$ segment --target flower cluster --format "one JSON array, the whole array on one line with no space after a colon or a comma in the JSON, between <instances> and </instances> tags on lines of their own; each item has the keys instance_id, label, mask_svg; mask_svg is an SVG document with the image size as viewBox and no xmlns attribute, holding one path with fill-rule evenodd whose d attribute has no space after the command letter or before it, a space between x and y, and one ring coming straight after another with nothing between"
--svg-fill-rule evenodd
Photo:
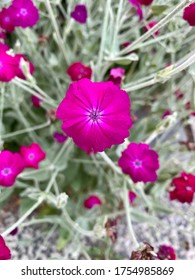
<instances>
[{"instance_id":1,"label":"flower cluster","mask_svg":"<svg viewBox=\"0 0 195 280\"><path fill-rule=\"evenodd\" d=\"M39 166L39 162L45 159L46 155L45 153L37 143L32 143L29 147L23 146L20 149L20 153L14 153L10 151L6 150L2 151L0 154L0 185L4 187L8 187L13 186L15 182L18 175L26 168L36 168L36 170Z\"/></svg>"},{"instance_id":2,"label":"flower cluster","mask_svg":"<svg viewBox=\"0 0 195 280\"><path fill-rule=\"evenodd\" d=\"M0 27L4 30L8 32L12 32L17 27L25 28L34 26L37 22L39 19L39 15L38 10L34 4L32 0L13 0L11 4L8 8L3 8L1 12L0 13Z\"/></svg>"}]
</instances>

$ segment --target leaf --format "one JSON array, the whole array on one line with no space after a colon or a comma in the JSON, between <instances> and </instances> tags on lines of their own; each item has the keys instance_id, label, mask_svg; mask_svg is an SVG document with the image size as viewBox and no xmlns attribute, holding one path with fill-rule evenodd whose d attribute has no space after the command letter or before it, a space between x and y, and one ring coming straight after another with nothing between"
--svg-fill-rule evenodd
<instances>
[{"instance_id":1,"label":"leaf","mask_svg":"<svg viewBox=\"0 0 195 280\"><path fill-rule=\"evenodd\" d=\"M9 188L5 189L1 188L0 191L1 189L0 196L0 203L4 202L6 200L10 197L14 190L14 188Z\"/></svg>"},{"instance_id":2,"label":"leaf","mask_svg":"<svg viewBox=\"0 0 195 280\"><path fill-rule=\"evenodd\" d=\"M27 198L23 198L25 199L21 199L20 203L19 214L21 216L25 214L29 209L30 208L35 204L35 201L31 199Z\"/></svg>"},{"instance_id":3,"label":"leaf","mask_svg":"<svg viewBox=\"0 0 195 280\"><path fill-rule=\"evenodd\" d=\"M131 212L132 218L133 220L141 223L145 223L156 224L154 223L158 222L157 218L147 214L143 213L144 212L133 208L131 208Z\"/></svg>"},{"instance_id":4,"label":"leaf","mask_svg":"<svg viewBox=\"0 0 195 280\"><path fill-rule=\"evenodd\" d=\"M169 6L165 5L154 5L150 8L152 8L152 11L153 15L159 15L163 13L168 7L169 9Z\"/></svg>"}]
</instances>

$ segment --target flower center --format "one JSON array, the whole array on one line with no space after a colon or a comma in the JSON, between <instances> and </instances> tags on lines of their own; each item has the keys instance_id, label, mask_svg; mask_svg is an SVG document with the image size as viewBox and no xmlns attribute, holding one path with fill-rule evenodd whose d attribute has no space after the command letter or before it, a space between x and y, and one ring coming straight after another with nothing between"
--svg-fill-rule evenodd
<instances>
[{"instance_id":1,"label":"flower center","mask_svg":"<svg viewBox=\"0 0 195 280\"><path fill-rule=\"evenodd\" d=\"M4 168L1 172L2 175L5 176L6 176L12 173L10 168Z\"/></svg>"},{"instance_id":2,"label":"flower center","mask_svg":"<svg viewBox=\"0 0 195 280\"><path fill-rule=\"evenodd\" d=\"M101 117L100 112L96 109L95 109L91 111L89 115L90 120L94 121L92 122L97 122L100 118Z\"/></svg>"},{"instance_id":3,"label":"flower center","mask_svg":"<svg viewBox=\"0 0 195 280\"><path fill-rule=\"evenodd\" d=\"M30 160L33 160L35 157L36 156L32 153L31 152L28 156L29 161Z\"/></svg>"},{"instance_id":4,"label":"flower center","mask_svg":"<svg viewBox=\"0 0 195 280\"><path fill-rule=\"evenodd\" d=\"M192 191L192 187L188 186L186 186L186 190L188 191Z\"/></svg>"},{"instance_id":5,"label":"flower center","mask_svg":"<svg viewBox=\"0 0 195 280\"><path fill-rule=\"evenodd\" d=\"M4 19L4 21L8 23L9 21L10 23L10 17L6 16Z\"/></svg>"},{"instance_id":6,"label":"flower center","mask_svg":"<svg viewBox=\"0 0 195 280\"><path fill-rule=\"evenodd\" d=\"M25 8L21 8L20 11L20 13L22 16L26 16L27 14L27 10Z\"/></svg>"},{"instance_id":7,"label":"flower center","mask_svg":"<svg viewBox=\"0 0 195 280\"><path fill-rule=\"evenodd\" d=\"M135 167L137 168L142 167L142 161L141 161L137 159L133 162Z\"/></svg>"}]
</instances>

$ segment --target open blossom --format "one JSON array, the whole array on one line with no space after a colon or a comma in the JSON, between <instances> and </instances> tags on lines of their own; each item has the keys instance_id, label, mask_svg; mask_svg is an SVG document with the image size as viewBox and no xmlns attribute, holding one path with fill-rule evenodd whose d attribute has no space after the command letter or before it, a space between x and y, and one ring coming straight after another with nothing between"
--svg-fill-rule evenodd
<instances>
[{"instance_id":1,"label":"open blossom","mask_svg":"<svg viewBox=\"0 0 195 280\"><path fill-rule=\"evenodd\" d=\"M15 57L16 58L18 63L17 76L18 77L21 79L25 80L26 78L23 72L21 67L22 59L26 62L28 62L29 66L30 74L33 75L34 71L34 65L26 59L26 57L22 54L16 54Z\"/></svg>"},{"instance_id":2,"label":"open blossom","mask_svg":"<svg viewBox=\"0 0 195 280\"><path fill-rule=\"evenodd\" d=\"M86 199L84 200L84 204L83 202L85 208L90 209L96 206L98 206L102 204L102 203L101 199L97 196L96 195L92 195L90 196Z\"/></svg>"},{"instance_id":3,"label":"open blossom","mask_svg":"<svg viewBox=\"0 0 195 280\"><path fill-rule=\"evenodd\" d=\"M17 58L16 60L15 56L8 55L5 51L1 50L0 51L0 81L3 82L8 82L10 81L16 76L18 67Z\"/></svg>"},{"instance_id":4,"label":"open blossom","mask_svg":"<svg viewBox=\"0 0 195 280\"><path fill-rule=\"evenodd\" d=\"M136 183L137 182L152 182L156 181L157 177L156 171L158 170L159 166L158 155L155 151L150 149L149 145L141 143L130 143L127 148L127 149L123 151L122 155L119 160L118 163L124 173L130 175L131 179Z\"/></svg>"},{"instance_id":5,"label":"open blossom","mask_svg":"<svg viewBox=\"0 0 195 280\"><path fill-rule=\"evenodd\" d=\"M173 247L165 245L160 245L158 250L157 255L160 260L174 260L176 259L176 255Z\"/></svg>"},{"instance_id":6,"label":"open blossom","mask_svg":"<svg viewBox=\"0 0 195 280\"><path fill-rule=\"evenodd\" d=\"M9 50L9 46L7 44L0 42L0 51L4 51L4 52L8 50Z\"/></svg>"},{"instance_id":7,"label":"open blossom","mask_svg":"<svg viewBox=\"0 0 195 280\"><path fill-rule=\"evenodd\" d=\"M31 27L35 25L39 19L39 13L37 8L34 4L32 0L13 0L11 7L12 7L13 11L13 19L15 26L21 27L24 28Z\"/></svg>"},{"instance_id":8,"label":"open blossom","mask_svg":"<svg viewBox=\"0 0 195 280\"><path fill-rule=\"evenodd\" d=\"M125 74L125 70L123 68L117 67L119 68L112 68L110 71L110 75L108 81L112 81L113 83L119 87L120 87L122 80Z\"/></svg>"},{"instance_id":9,"label":"open blossom","mask_svg":"<svg viewBox=\"0 0 195 280\"><path fill-rule=\"evenodd\" d=\"M143 13L142 9L138 0L129 0L129 1L133 7L134 6L136 9L136 11L138 15L140 20L144 19L143 18Z\"/></svg>"},{"instance_id":10,"label":"open blossom","mask_svg":"<svg viewBox=\"0 0 195 280\"><path fill-rule=\"evenodd\" d=\"M87 20L88 12L87 14L87 9L85 5L76 5L74 11L71 12L71 17L76 21L82 24L85 24Z\"/></svg>"},{"instance_id":11,"label":"open blossom","mask_svg":"<svg viewBox=\"0 0 195 280\"><path fill-rule=\"evenodd\" d=\"M195 2L192 3L185 8L183 14L183 19L187 21L188 22L190 26L195 26Z\"/></svg>"},{"instance_id":12,"label":"open blossom","mask_svg":"<svg viewBox=\"0 0 195 280\"><path fill-rule=\"evenodd\" d=\"M13 12L13 7L11 6L7 8L3 8L1 12L0 13L0 24L1 28L8 32L10 32L14 31L15 27L15 26L13 18L14 10Z\"/></svg>"},{"instance_id":13,"label":"open blossom","mask_svg":"<svg viewBox=\"0 0 195 280\"><path fill-rule=\"evenodd\" d=\"M156 21L151 21L146 25L148 26L144 26L145 31L147 31L154 27L157 23ZM156 36L160 35L159 34L159 30L158 30L153 34Z\"/></svg>"},{"instance_id":14,"label":"open blossom","mask_svg":"<svg viewBox=\"0 0 195 280\"><path fill-rule=\"evenodd\" d=\"M54 132L53 134L53 138L54 138L56 142L60 143L64 143L67 139L68 138L65 134L57 132Z\"/></svg>"},{"instance_id":15,"label":"open blossom","mask_svg":"<svg viewBox=\"0 0 195 280\"><path fill-rule=\"evenodd\" d=\"M172 200L177 200L183 203L188 202L186 203L191 203L193 199L195 190L195 175L191 174L188 174L184 172L182 172L180 177L173 178L171 185L172 187L169 193L171 201Z\"/></svg>"},{"instance_id":16,"label":"open blossom","mask_svg":"<svg viewBox=\"0 0 195 280\"><path fill-rule=\"evenodd\" d=\"M152 4L153 0L138 0L138 2L142 5L148 6Z\"/></svg>"},{"instance_id":17,"label":"open blossom","mask_svg":"<svg viewBox=\"0 0 195 280\"><path fill-rule=\"evenodd\" d=\"M81 79L86 78L91 79L92 74L92 70L91 68L84 65L80 62L76 62L72 64L68 67L67 72L68 76L69 75L72 81L77 81Z\"/></svg>"},{"instance_id":18,"label":"open blossom","mask_svg":"<svg viewBox=\"0 0 195 280\"><path fill-rule=\"evenodd\" d=\"M14 185L16 178L23 170L24 168L25 167L23 158L17 153L13 153L10 151L5 150L0 153L0 186L7 187Z\"/></svg>"},{"instance_id":19,"label":"open blossom","mask_svg":"<svg viewBox=\"0 0 195 280\"><path fill-rule=\"evenodd\" d=\"M43 151L38 143L33 143L29 146L23 146L20 148L20 152L22 156L24 159L25 163L25 167L33 168L38 169L39 167L39 163L43 160L45 159L46 155L47 154Z\"/></svg>"},{"instance_id":20,"label":"open blossom","mask_svg":"<svg viewBox=\"0 0 195 280\"><path fill-rule=\"evenodd\" d=\"M7 260L11 259L11 253L4 240L2 236L0 234L0 260Z\"/></svg>"},{"instance_id":21,"label":"open blossom","mask_svg":"<svg viewBox=\"0 0 195 280\"><path fill-rule=\"evenodd\" d=\"M113 145L117 145L123 143L125 138L129 136L129 130L132 124L132 121L130 117L130 100L128 95L125 91L121 90L111 82L93 82L87 79L83 79L71 84L67 92L66 96L62 101L57 110L56 114L59 119L63 121L62 128L66 135L73 138L73 141L82 149L88 152L101 152Z\"/></svg>"}]
</instances>

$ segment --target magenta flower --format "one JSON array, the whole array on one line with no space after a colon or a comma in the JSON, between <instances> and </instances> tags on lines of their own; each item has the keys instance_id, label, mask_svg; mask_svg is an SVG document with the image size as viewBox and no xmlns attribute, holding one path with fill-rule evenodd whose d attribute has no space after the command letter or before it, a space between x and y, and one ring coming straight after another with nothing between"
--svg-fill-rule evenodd
<instances>
[{"instance_id":1,"label":"magenta flower","mask_svg":"<svg viewBox=\"0 0 195 280\"><path fill-rule=\"evenodd\" d=\"M182 172L180 177L173 178L171 185L172 187L170 191L169 192L170 200L177 200L183 203L188 202L186 203L191 203L193 199L195 190L195 175L191 174L188 174L184 172Z\"/></svg>"},{"instance_id":2,"label":"magenta flower","mask_svg":"<svg viewBox=\"0 0 195 280\"><path fill-rule=\"evenodd\" d=\"M5 40L7 37L4 30L1 28L1 25L0 27L0 39L1 39Z\"/></svg>"},{"instance_id":3,"label":"magenta flower","mask_svg":"<svg viewBox=\"0 0 195 280\"><path fill-rule=\"evenodd\" d=\"M10 151L5 150L0 153L0 185L4 187L9 187L13 185L14 185L16 178L23 170L25 166L24 165L24 161L21 156L17 153L13 153Z\"/></svg>"},{"instance_id":4,"label":"magenta flower","mask_svg":"<svg viewBox=\"0 0 195 280\"><path fill-rule=\"evenodd\" d=\"M57 132L54 132L53 134L53 138L54 138L56 142L60 143L64 143L67 139L68 138L65 134Z\"/></svg>"},{"instance_id":5,"label":"magenta flower","mask_svg":"<svg viewBox=\"0 0 195 280\"><path fill-rule=\"evenodd\" d=\"M39 13L37 8L34 4L32 0L13 0L11 8L12 6L13 10L13 19L15 26L21 27L24 28L31 27L35 25L39 19Z\"/></svg>"},{"instance_id":6,"label":"magenta flower","mask_svg":"<svg viewBox=\"0 0 195 280\"><path fill-rule=\"evenodd\" d=\"M137 182L152 182L156 181L157 177L157 176L156 172L159 167L158 154L153 150L151 150L148 144L138 143L130 143L125 151L123 151L122 155L119 160L118 163L124 173L130 175L131 179L136 183Z\"/></svg>"},{"instance_id":7,"label":"magenta flower","mask_svg":"<svg viewBox=\"0 0 195 280\"><path fill-rule=\"evenodd\" d=\"M82 24L85 24L86 23L88 14L87 13L87 9L85 5L76 5L74 11L71 12L71 17L76 21Z\"/></svg>"},{"instance_id":8,"label":"magenta flower","mask_svg":"<svg viewBox=\"0 0 195 280\"><path fill-rule=\"evenodd\" d=\"M177 89L174 93L176 97L176 99L182 99L184 96L183 92L179 89Z\"/></svg>"},{"instance_id":9,"label":"magenta flower","mask_svg":"<svg viewBox=\"0 0 195 280\"><path fill-rule=\"evenodd\" d=\"M91 68L84 65L80 62L76 62L72 64L71 64L67 70L67 73L70 77L72 81L77 81L81 79L86 78L91 79L92 74L92 70Z\"/></svg>"},{"instance_id":10,"label":"magenta flower","mask_svg":"<svg viewBox=\"0 0 195 280\"><path fill-rule=\"evenodd\" d=\"M138 2L142 5L148 6L152 4L153 0L138 0Z\"/></svg>"},{"instance_id":11,"label":"magenta flower","mask_svg":"<svg viewBox=\"0 0 195 280\"><path fill-rule=\"evenodd\" d=\"M20 149L21 156L24 158L25 163L25 167L33 168L38 169L39 167L39 163L43 160L45 159L46 155L47 154L43 151L38 143L33 143L29 146L22 146Z\"/></svg>"},{"instance_id":12,"label":"magenta flower","mask_svg":"<svg viewBox=\"0 0 195 280\"><path fill-rule=\"evenodd\" d=\"M129 0L129 1L133 7L134 6L136 9L136 11L138 15L140 20L144 19L143 18L143 13L142 9L138 0Z\"/></svg>"},{"instance_id":13,"label":"magenta flower","mask_svg":"<svg viewBox=\"0 0 195 280\"><path fill-rule=\"evenodd\" d=\"M0 260L7 260L11 259L11 253L8 247L7 247L5 242L2 236L0 234Z\"/></svg>"},{"instance_id":14,"label":"magenta flower","mask_svg":"<svg viewBox=\"0 0 195 280\"><path fill-rule=\"evenodd\" d=\"M129 200L130 204L134 204L133 203L137 196L135 192L131 191L128 192Z\"/></svg>"},{"instance_id":15,"label":"magenta flower","mask_svg":"<svg viewBox=\"0 0 195 280\"><path fill-rule=\"evenodd\" d=\"M30 74L33 75L34 71L34 65L26 59L26 57L22 54L16 54L15 57L17 60L18 64L17 77L19 77L21 79L25 80L26 78L23 72L21 67L21 63L22 59L30 64L29 65Z\"/></svg>"},{"instance_id":16,"label":"magenta flower","mask_svg":"<svg viewBox=\"0 0 195 280\"><path fill-rule=\"evenodd\" d=\"M17 60L15 57L15 56L8 55L5 51L1 51L0 49L0 81L3 82L8 82L12 80L16 75L17 73L17 69L18 65Z\"/></svg>"},{"instance_id":17,"label":"magenta flower","mask_svg":"<svg viewBox=\"0 0 195 280\"><path fill-rule=\"evenodd\" d=\"M119 87L121 86L121 83L123 78L125 74L125 70L123 68L117 67L119 68L112 68L110 71L110 75L108 81L112 81L113 83Z\"/></svg>"},{"instance_id":18,"label":"magenta flower","mask_svg":"<svg viewBox=\"0 0 195 280\"><path fill-rule=\"evenodd\" d=\"M145 31L147 31L154 27L157 23L156 21L151 21L146 25L148 26L144 26ZM160 35L159 34L159 30L158 30L153 34L156 36Z\"/></svg>"},{"instance_id":19,"label":"magenta flower","mask_svg":"<svg viewBox=\"0 0 195 280\"><path fill-rule=\"evenodd\" d=\"M190 26L195 26L195 2L192 3L185 8L183 14L183 19L187 21L188 22Z\"/></svg>"},{"instance_id":20,"label":"magenta flower","mask_svg":"<svg viewBox=\"0 0 195 280\"><path fill-rule=\"evenodd\" d=\"M172 114L173 113L169 110L166 110L162 115L162 119L164 119L168 116Z\"/></svg>"},{"instance_id":21,"label":"magenta flower","mask_svg":"<svg viewBox=\"0 0 195 280\"><path fill-rule=\"evenodd\" d=\"M42 99L41 99L36 96L32 95L31 98L32 105L37 108L40 108L41 106Z\"/></svg>"},{"instance_id":22,"label":"magenta flower","mask_svg":"<svg viewBox=\"0 0 195 280\"><path fill-rule=\"evenodd\" d=\"M62 128L66 135L73 138L73 141L82 149L88 152L101 152L113 145L117 145L123 143L125 138L129 136L129 130L132 124L132 121L130 117L130 100L128 95L125 91L121 90L111 82L93 82L87 79L83 79L79 81L72 83L69 88L65 97L59 106L56 113L57 118L63 121Z\"/></svg>"},{"instance_id":23,"label":"magenta flower","mask_svg":"<svg viewBox=\"0 0 195 280\"><path fill-rule=\"evenodd\" d=\"M165 245L161 245L160 244L159 249L157 253L158 258L161 260L174 260L176 259L176 255L173 247Z\"/></svg>"},{"instance_id":24,"label":"magenta flower","mask_svg":"<svg viewBox=\"0 0 195 280\"><path fill-rule=\"evenodd\" d=\"M15 236L18 232L18 227L15 228L15 229L10 232L10 235Z\"/></svg>"},{"instance_id":25,"label":"magenta flower","mask_svg":"<svg viewBox=\"0 0 195 280\"><path fill-rule=\"evenodd\" d=\"M2 51L7 52L5 51L9 50L9 46L8 45L1 42L0 43L0 51Z\"/></svg>"},{"instance_id":26,"label":"magenta flower","mask_svg":"<svg viewBox=\"0 0 195 280\"><path fill-rule=\"evenodd\" d=\"M14 11L12 6L11 6L7 8L3 8L1 12L0 13L0 24L1 28L8 32L10 32L14 31L15 27L15 25L13 19Z\"/></svg>"},{"instance_id":27,"label":"magenta flower","mask_svg":"<svg viewBox=\"0 0 195 280\"><path fill-rule=\"evenodd\" d=\"M95 195L92 195L90 196L86 199L85 199L83 204L85 208L90 209L96 206L98 206L102 204L102 202L99 197Z\"/></svg>"}]
</instances>

